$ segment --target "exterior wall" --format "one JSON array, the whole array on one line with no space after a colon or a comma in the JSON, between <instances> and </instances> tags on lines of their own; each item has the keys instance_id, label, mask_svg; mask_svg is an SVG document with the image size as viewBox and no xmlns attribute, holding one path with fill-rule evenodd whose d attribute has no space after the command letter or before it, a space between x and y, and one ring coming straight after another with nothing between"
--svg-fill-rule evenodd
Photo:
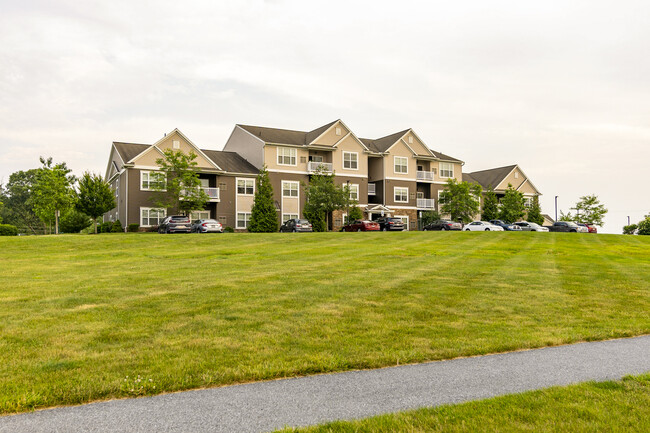
<instances>
[{"instance_id":1,"label":"exterior wall","mask_svg":"<svg viewBox=\"0 0 650 433\"><path fill-rule=\"evenodd\" d=\"M367 157L368 163L368 181L373 182L379 180L383 180L384 176L384 158L380 157Z\"/></svg>"},{"instance_id":2,"label":"exterior wall","mask_svg":"<svg viewBox=\"0 0 650 433\"><path fill-rule=\"evenodd\" d=\"M215 167L207 158L200 154L198 149L187 141L182 135L177 132L173 132L165 137L164 139L157 143L157 147L163 151L169 149L176 150L180 150L184 153L188 154L193 151L197 156L194 161L197 163L197 168L211 169L215 169ZM173 149L173 142L178 140L179 149ZM133 161L140 164L139 160ZM154 165L157 165L154 160ZM148 152L149 154L153 152Z\"/></svg>"},{"instance_id":3,"label":"exterior wall","mask_svg":"<svg viewBox=\"0 0 650 433\"><path fill-rule=\"evenodd\" d=\"M418 228L417 224L418 218L418 214L417 210L413 209L394 209L394 210L391 216L394 217L408 217L408 230L412 231L416 231Z\"/></svg>"},{"instance_id":4,"label":"exterior wall","mask_svg":"<svg viewBox=\"0 0 650 433\"><path fill-rule=\"evenodd\" d=\"M516 168L494 189L505 190L508 188L508 184L511 184L515 189L521 185L525 179L525 178L519 169ZM515 178L515 174L517 174L519 178Z\"/></svg>"},{"instance_id":5,"label":"exterior wall","mask_svg":"<svg viewBox=\"0 0 650 433\"><path fill-rule=\"evenodd\" d=\"M351 175L367 177L368 175L368 158L364 151L365 150L361 144L355 140L352 136L349 136L340 142L332 156L333 169L336 174L342 176ZM358 170L343 168L343 151L357 153L358 157Z\"/></svg>"},{"instance_id":6,"label":"exterior wall","mask_svg":"<svg viewBox=\"0 0 650 433\"><path fill-rule=\"evenodd\" d=\"M127 182L127 170L126 170L114 178L110 183L110 185L115 197L116 207L103 215L103 221L115 221L119 219L123 227L127 226L129 222L127 220L127 197L126 199L128 185Z\"/></svg>"},{"instance_id":7,"label":"exterior wall","mask_svg":"<svg viewBox=\"0 0 650 433\"><path fill-rule=\"evenodd\" d=\"M430 156L430 153L426 145L419 140L412 132L408 132L403 138L403 139L414 152L419 155L423 155ZM408 141L412 138L412 142Z\"/></svg>"},{"instance_id":8,"label":"exterior wall","mask_svg":"<svg viewBox=\"0 0 650 433\"><path fill-rule=\"evenodd\" d=\"M408 181L386 179L385 183L386 191L384 205L392 209L394 206L413 207L415 208L416 204L416 195L417 185L415 181ZM394 187L408 187L408 202L395 202L394 198Z\"/></svg>"},{"instance_id":9,"label":"exterior wall","mask_svg":"<svg viewBox=\"0 0 650 433\"><path fill-rule=\"evenodd\" d=\"M524 185L519 188L519 191L525 194L529 194L534 195L538 193L534 187L528 182L527 181Z\"/></svg>"},{"instance_id":10,"label":"exterior wall","mask_svg":"<svg viewBox=\"0 0 650 433\"><path fill-rule=\"evenodd\" d=\"M287 146L285 147L296 149L296 166L278 164L278 148L283 146L265 145L263 149L264 163L266 164L268 171L287 171L305 173L306 175L308 168L309 150L306 148Z\"/></svg>"},{"instance_id":11,"label":"exterior wall","mask_svg":"<svg viewBox=\"0 0 650 433\"><path fill-rule=\"evenodd\" d=\"M312 143L311 144L325 145L332 146L344 137L350 132L341 122L337 122L329 128L323 135ZM340 133L338 136L336 133L336 128L340 128Z\"/></svg>"},{"instance_id":12,"label":"exterior wall","mask_svg":"<svg viewBox=\"0 0 650 433\"><path fill-rule=\"evenodd\" d=\"M283 213L297 213L299 218L303 216L302 211L306 200L305 187L309 181L309 176L307 175L287 173L269 173L269 177L274 193L274 200L280 208L278 215L278 221L281 222ZM282 193L282 181L292 181L299 182L298 198L283 198Z\"/></svg>"},{"instance_id":13,"label":"exterior wall","mask_svg":"<svg viewBox=\"0 0 650 433\"><path fill-rule=\"evenodd\" d=\"M462 163L452 163L453 171L453 176L458 182L462 182ZM440 176L440 162L432 162L432 167L436 169L436 174L434 177L434 181L446 182L448 178ZM440 161L443 162L445 161Z\"/></svg>"},{"instance_id":14,"label":"exterior wall","mask_svg":"<svg viewBox=\"0 0 650 433\"><path fill-rule=\"evenodd\" d=\"M391 148L388 156L384 157L384 168L385 177L408 179L415 179L417 168L416 160L413 156L413 154L403 142L399 142ZM395 156L407 157L407 173L395 173Z\"/></svg>"},{"instance_id":15,"label":"exterior wall","mask_svg":"<svg viewBox=\"0 0 650 433\"><path fill-rule=\"evenodd\" d=\"M364 178L340 176L336 175L334 179L335 184L341 186L345 186L348 182L352 185L359 185L358 195L359 199L358 200L359 205L367 206L368 200L368 184L367 179Z\"/></svg>"},{"instance_id":16,"label":"exterior wall","mask_svg":"<svg viewBox=\"0 0 650 433\"><path fill-rule=\"evenodd\" d=\"M431 198L435 199L435 210L439 212L441 212L439 201L439 193L444 190L445 186L446 185L438 184L432 184L431 187Z\"/></svg>"},{"instance_id":17,"label":"exterior wall","mask_svg":"<svg viewBox=\"0 0 650 433\"><path fill-rule=\"evenodd\" d=\"M264 144L262 141L240 127L236 125L224 147L223 150L236 152L260 170L264 162L264 154L263 150Z\"/></svg>"},{"instance_id":18,"label":"exterior wall","mask_svg":"<svg viewBox=\"0 0 650 433\"><path fill-rule=\"evenodd\" d=\"M216 205L216 215L211 215L220 221L224 227L230 227L235 228L236 224L235 199L236 193L236 177L234 176L219 175L216 179L216 186L220 188L220 200Z\"/></svg>"}]
</instances>

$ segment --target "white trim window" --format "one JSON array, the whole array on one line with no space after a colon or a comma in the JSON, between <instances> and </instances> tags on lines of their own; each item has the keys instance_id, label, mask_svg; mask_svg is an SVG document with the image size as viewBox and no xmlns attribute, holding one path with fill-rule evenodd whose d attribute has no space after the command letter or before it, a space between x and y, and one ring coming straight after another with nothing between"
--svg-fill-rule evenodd
<instances>
[{"instance_id":1,"label":"white trim window","mask_svg":"<svg viewBox=\"0 0 650 433\"><path fill-rule=\"evenodd\" d=\"M393 218L397 218L401 220L404 225L404 228L407 232L409 229L409 217L404 215L394 215Z\"/></svg>"},{"instance_id":2,"label":"white trim window","mask_svg":"<svg viewBox=\"0 0 650 433\"><path fill-rule=\"evenodd\" d=\"M440 178L450 178L454 177L453 169L453 165L452 163L440 162L439 165Z\"/></svg>"},{"instance_id":3,"label":"white trim window","mask_svg":"<svg viewBox=\"0 0 650 433\"><path fill-rule=\"evenodd\" d=\"M152 190L164 190L166 186L166 180L165 173L161 172L151 171L140 171L140 189L145 191Z\"/></svg>"},{"instance_id":4,"label":"white trim window","mask_svg":"<svg viewBox=\"0 0 650 433\"><path fill-rule=\"evenodd\" d=\"M396 156L394 158L394 172L396 173L407 174L408 172L408 157Z\"/></svg>"},{"instance_id":5,"label":"white trim window","mask_svg":"<svg viewBox=\"0 0 650 433\"><path fill-rule=\"evenodd\" d=\"M524 199L524 206L527 210L528 209L532 206L533 201L533 197L525 196Z\"/></svg>"},{"instance_id":6,"label":"white trim window","mask_svg":"<svg viewBox=\"0 0 650 433\"><path fill-rule=\"evenodd\" d=\"M298 197L299 191L299 182L295 181L282 181L282 193L283 197Z\"/></svg>"},{"instance_id":7,"label":"white trim window","mask_svg":"<svg viewBox=\"0 0 650 433\"><path fill-rule=\"evenodd\" d=\"M210 211L208 210L204 210L202 211L195 211L191 213L191 221L195 221L201 219L210 219Z\"/></svg>"},{"instance_id":8,"label":"white trim window","mask_svg":"<svg viewBox=\"0 0 650 433\"><path fill-rule=\"evenodd\" d=\"M359 199L359 185L357 184L349 184L349 188L350 198L352 200L358 201Z\"/></svg>"},{"instance_id":9,"label":"white trim window","mask_svg":"<svg viewBox=\"0 0 650 433\"><path fill-rule=\"evenodd\" d=\"M254 195L254 179L237 179L237 194L240 195Z\"/></svg>"},{"instance_id":10,"label":"white trim window","mask_svg":"<svg viewBox=\"0 0 650 433\"><path fill-rule=\"evenodd\" d=\"M277 161L279 165L283 165L296 166L297 164L297 151L295 148L279 147L277 149Z\"/></svg>"},{"instance_id":11,"label":"white trim window","mask_svg":"<svg viewBox=\"0 0 650 433\"><path fill-rule=\"evenodd\" d=\"M140 227L148 227L155 226L159 225L166 216L166 209L140 207Z\"/></svg>"},{"instance_id":12,"label":"white trim window","mask_svg":"<svg viewBox=\"0 0 650 433\"><path fill-rule=\"evenodd\" d=\"M236 228L239 229L247 229L249 225L251 216L251 212L239 212L237 213L237 217Z\"/></svg>"},{"instance_id":13,"label":"white trim window","mask_svg":"<svg viewBox=\"0 0 650 433\"><path fill-rule=\"evenodd\" d=\"M287 221L291 219L297 219L299 218L297 214L282 214L282 222L283 224Z\"/></svg>"},{"instance_id":14,"label":"white trim window","mask_svg":"<svg viewBox=\"0 0 650 433\"><path fill-rule=\"evenodd\" d=\"M349 152L343 151L343 168L346 169L354 170L358 170L358 153L356 152Z\"/></svg>"},{"instance_id":15,"label":"white trim window","mask_svg":"<svg viewBox=\"0 0 650 433\"><path fill-rule=\"evenodd\" d=\"M395 202L404 203L408 203L408 198L409 194L408 187L394 187L394 200Z\"/></svg>"}]
</instances>

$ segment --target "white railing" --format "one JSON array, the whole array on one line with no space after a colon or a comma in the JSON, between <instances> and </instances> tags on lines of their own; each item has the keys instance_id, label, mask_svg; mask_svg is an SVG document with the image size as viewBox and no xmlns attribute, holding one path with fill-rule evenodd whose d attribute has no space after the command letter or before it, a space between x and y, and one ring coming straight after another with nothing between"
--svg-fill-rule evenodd
<instances>
[{"instance_id":1,"label":"white railing","mask_svg":"<svg viewBox=\"0 0 650 433\"><path fill-rule=\"evenodd\" d=\"M373 183L369 183L368 186L368 194L369 196L373 195L372 196L376 195L376 185Z\"/></svg>"},{"instance_id":2,"label":"white railing","mask_svg":"<svg viewBox=\"0 0 650 433\"><path fill-rule=\"evenodd\" d=\"M200 187L196 189L201 189L209 197L209 201L220 201L220 189L215 187ZM181 190L181 199L185 194L185 190Z\"/></svg>"},{"instance_id":3,"label":"white railing","mask_svg":"<svg viewBox=\"0 0 650 433\"><path fill-rule=\"evenodd\" d=\"M330 173L334 170L333 169L332 163L310 161L309 163L308 161L308 170L310 173L315 172L320 168L322 172Z\"/></svg>"},{"instance_id":4,"label":"white railing","mask_svg":"<svg viewBox=\"0 0 650 433\"><path fill-rule=\"evenodd\" d=\"M417 208L422 209L434 209L435 207L435 200L433 199L418 198L417 201Z\"/></svg>"},{"instance_id":5,"label":"white railing","mask_svg":"<svg viewBox=\"0 0 650 433\"><path fill-rule=\"evenodd\" d=\"M434 172L430 171L417 171L416 174L416 180L433 181L434 179Z\"/></svg>"}]
</instances>

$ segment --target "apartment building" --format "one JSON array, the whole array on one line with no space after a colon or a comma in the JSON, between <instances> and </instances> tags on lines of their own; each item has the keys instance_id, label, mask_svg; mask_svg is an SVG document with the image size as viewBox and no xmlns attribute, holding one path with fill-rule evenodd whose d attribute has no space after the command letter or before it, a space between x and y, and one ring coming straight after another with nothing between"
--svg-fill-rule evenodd
<instances>
[{"instance_id":1,"label":"apartment building","mask_svg":"<svg viewBox=\"0 0 650 433\"><path fill-rule=\"evenodd\" d=\"M117 206L105 215L104 220L120 219L124 226L135 222L143 229L154 227L168 214L175 213L175 209L157 209L153 203L155 182L161 181L157 160L166 148L195 153L202 187L211 199L205 209L192 216L217 218L225 225L241 231L246 229L250 220L255 190L255 177L263 166L267 168L275 196L274 200L279 222L301 217L306 198L305 187L316 170L331 173L337 186L349 186L351 198L357 201L366 219L375 219L383 215L402 218L409 230L415 230L420 211L439 210L438 198L449 178L479 183L486 189L491 186L501 196L509 183L524 193L527 200L540 193L517 165L470 173L462 173L463 161L431 149L411 128L374 139L360 138L340 119L309 131L303 131L236 124L222 151L201 149L176 129L153 144L116 142L112 144L106 176L115 193ZM338 230L345 221L345 211L335 211L330 219L330 230Z\"/></svg>"}]
</instances>

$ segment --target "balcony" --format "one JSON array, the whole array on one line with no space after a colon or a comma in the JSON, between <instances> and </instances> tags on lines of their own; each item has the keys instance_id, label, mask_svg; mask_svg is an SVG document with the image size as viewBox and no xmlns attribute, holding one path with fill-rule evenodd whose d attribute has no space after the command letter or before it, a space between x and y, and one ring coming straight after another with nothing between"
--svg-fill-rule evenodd
<instances>
[{"instance_id":1,"label":"balcony","mask_svg":"<svg viewBox=\"0 0 650 433\"><path fill-rule=\"evenodd\" d=\"M368 195L371 196L375 196L376 194L376 185L373 183L369 183L368 186Z\"/></svg>"},{"instance_id":2,"label":"balcony","mask_svg":"<svg viewBox=\"0 0 650 433\"><path fill-rule=\"evenodd\" d=\"M435 200L433 199L418 198L417 201L417 208L420 209L435 209Z\"/></svg>"},{"instance_id":3,"label":"balcony","mask_svg":"<svg viewBox=\"0 0 650 433\"><path fill-rule=\"evenodd\" d=\"M430 171L417 171L416 173L416 177L417 181L422 181L433 182L434 180L434 172Z\"/></svg>"},{"instance_id":4,"label":"balcony","mask_svg":"<svg viewBox=\"0 0 650 433\"><path fill-rule=\"evenodd\" d=\"M208 202L219 202L220 200L220 189L216 187L199 187L209 198ZM181 199L183 198L182 197L185 193L184 189L182 192L181 190Z\"/></svg>"},{"instance_id":5,"label":"balcony","mask_svg":"<svg viewBox=\"0 0 650 433\"><path fill-rule=\"evenodd\" d=\"M322 162L315 162L311 161L309 162L308 163L308 171L309 173L313 173L320 169L322 172L327 173L332 173L333 169L332 163Z\"/></svg>"}]
</instances>

